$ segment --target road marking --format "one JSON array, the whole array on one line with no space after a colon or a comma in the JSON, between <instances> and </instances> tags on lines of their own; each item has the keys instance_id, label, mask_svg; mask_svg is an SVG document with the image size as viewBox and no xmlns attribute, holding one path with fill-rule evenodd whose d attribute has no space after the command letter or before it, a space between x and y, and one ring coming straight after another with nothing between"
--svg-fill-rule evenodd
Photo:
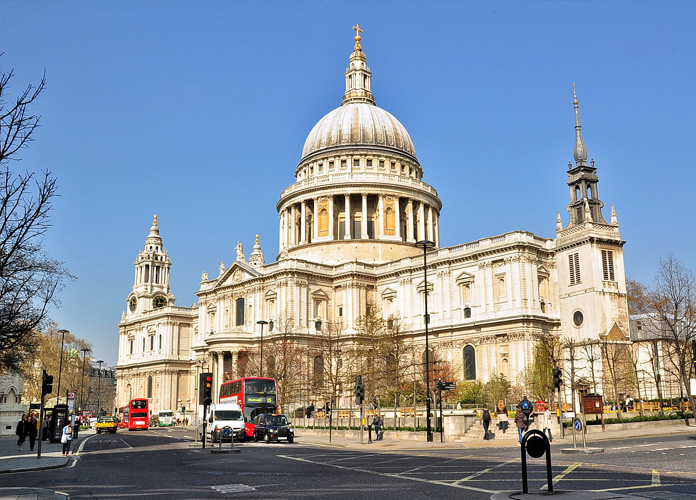
<instances>
[{"instance_id":1,"label":"road marking","mask_svg":"<svg viewBox=\"0 0 696 500\"><path fill-rule=\"evenodd\" d=\"M660 473L658 470L654 469L652 471L652 485L661 485Z\"/></svg>"},{"instance_id":2,"label":"road marking","mask_svg":"<svg viewBox=\"0 0 696 500\"><path fill-rule=\"evenodd\" d=\"M134 448L127 443L121 438L120 437L121 442L123 442L128 448L132 449Z\"/></svg>"},{"instance_id":3,"label":"road marking","mask_svg":"<svg viewBox=\"0 0 696 500\"><path fill-rule=\"evenodd\" d=\"M555 476L552 480L552 482L554 485L563 479L567 475L573 471L583 463L579 462L573 464L568 467L561 473ZM546 483L539 489L548 489L548 483Z\"/></svg>"},{"instance_id":4,"label":"road marking","mask_svg":"<svg viewBox=\"0 0 696 500\"><path fill-rule=\"evenodd\" d=\"M299 457L283 455L277 455L278 457L303 462L346 470L358 471L370 474L378 475L386 477L395 478L419 482L443 486L455 487L457 488L492 494L497 492L497 490L491 490L462 485L440 480L431 480L417 477L407 476L403 476L399 474L393 473L374 471L376 470L354 468L328 463L322 463L304 459Z\"/></svg>"},{"instance_id":5,"label":"road marking","mask_svg":"<svg viewBox=\"0 0 696 500\"><path fill-rule=\"evenodd\" d=\"M211 486L211 488L221 493L230 493L243 492L256 491L256 488L243 484L230 484L226 485L221 485Z\"/></svg>"},{"instance_id":6,"label":"road marking","mask_svg":"<svg viewBox=\"0 0 696 500\"><path fill-rule=\"evenodd\" d=\"M503 467L520 460L516 458L517 459L510 460L497 465L497 466L487 468L481 471L470 475L455 482L454 484L458 484L461 482L470 480L478 477L482 475L498 468Z\"/></svg>"}]
</instances>

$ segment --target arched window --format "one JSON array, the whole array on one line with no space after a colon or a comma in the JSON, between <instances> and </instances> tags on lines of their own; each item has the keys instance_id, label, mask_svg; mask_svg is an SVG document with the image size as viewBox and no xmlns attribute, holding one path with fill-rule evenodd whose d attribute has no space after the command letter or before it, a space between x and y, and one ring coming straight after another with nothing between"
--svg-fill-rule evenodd
<instances>
[{"instance_id":1,"label":"arched window","mask_svg":"<svg viewBox=\"0 0 696 500\"><path fill-rule=\"evenodd\" d=\"M476 369L475 350L472 345L467 345L463 350L464 380L476 380Z\"/></svg>"},{"instance_id":2,"label":"arched window","mask_svg":"<svg viewBox=\"0 0 696 500\"><path fill-rule=\"evenodd\" d=\"M147 397L148 399L152 399L152 376L148 376L147 385Z\"/></svg>"},{"instance_id":3,"label":"arched window","mask_svg":"<svg viewBox=\"0 0 696 500\"><path fill-rule=\"evenodd\" d=\"M395 235L395 210L391 207L387 207L385 211L385 235Z\"/></svg>"}]
</instances>

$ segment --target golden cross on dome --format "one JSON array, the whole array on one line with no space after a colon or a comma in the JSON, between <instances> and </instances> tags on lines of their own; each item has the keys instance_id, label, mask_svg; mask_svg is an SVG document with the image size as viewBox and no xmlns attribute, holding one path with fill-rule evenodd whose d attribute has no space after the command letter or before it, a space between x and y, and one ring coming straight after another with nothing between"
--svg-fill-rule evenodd
<instances>
[{"instance_id":1,"label":"golden cross on dome","mask_svg":"<svg viewBox=\"0 0 696 500\"><path fill-rule=\"evenodd\" d=\"M157 226L157 215L154 215L153 226Z\"/></svg>"},{"instance_id":2,"label":"golden cross on dome","mask_svg":"<svg viewBox=\"0 0 696 500\"><path fill-rule=\"evenodd\" d=\"M359 24L355 24L357 25L352 27L356 32L355 41L355 45L354 49L357 50L361 50L361 47L360 42L361 38L360 33L364 30L360 29Z\"/></svg>"}]
</instances>

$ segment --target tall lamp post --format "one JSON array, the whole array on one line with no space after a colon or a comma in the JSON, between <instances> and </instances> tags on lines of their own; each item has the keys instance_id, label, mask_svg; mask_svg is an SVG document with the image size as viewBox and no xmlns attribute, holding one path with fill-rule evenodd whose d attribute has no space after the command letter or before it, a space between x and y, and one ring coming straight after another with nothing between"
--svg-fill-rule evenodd
<instances>
[{"instance_id":1,"label":"tall lamp post","mask_svg":"<svg viewBox=\"0 0 696 500\"><path fill-rule=\"evenodd\" d=\"M82 348L79 350L81 350L83 354L82 377L80 395L80 411L84 410L84 383L85 365L86 353L90 351L90 349L86 348Z\"/></svg>"},{"instance_id":2,"label":"tall lamp post","mask_svg":"<svg viewBox=\"0 0 696 500\"><path fill-rule=\"evenodd\" d=\"M264 320L260 320L256 322L258 323L257 324L261 325L260 346L260 377L263 377L263 333L264 325L268 324L268 322Z\"/></svg>"},{"instance_id":3,"label":"tall lamp post","mask_svg":"<svg viewBox=\"0 0 696 500\"><path fill-rule=\"evenodd\" d=\"M97 417L99 417L101 409L100 404L100 394L101 370L101 366L104 361L102 360L98 360L97 363L99 363L98 382L98 398L97 413Z\"/></svg>"},{"instance_id":4,"label":"tall lamp post","mask_svg":"<svg viewBox=\"0 0 696 500\"><path fill-rule=\"evenodd\" d=\"M428 305L427 260L427 249L435 247L435 242L428 240L420 240L415 243L415 246L423 249L424 265L424 315L425 331L426 353L426 407L427 417L426 422L427 442L433 442L433 435L431 425L431 411L430 388L430 366L429 335L428 328L429 322Z\"/></svg>"},{"instance_id":5,"label":"tall lamp post","mask_svg":"<svg viewBox=\"0 0 696 500\"><path fill-rule=\"evenodd\" d=\"M62 366L63 358L64 342L65 334L70 332L67 330L58 330L58 333L62 334L61 350L60 354L59 373L58 383L56 396L57 398L56 404L59 404L60 396L61 377L62 373ZM67 405L67 398L66 403Z\"/></svg>"}]
</instances>

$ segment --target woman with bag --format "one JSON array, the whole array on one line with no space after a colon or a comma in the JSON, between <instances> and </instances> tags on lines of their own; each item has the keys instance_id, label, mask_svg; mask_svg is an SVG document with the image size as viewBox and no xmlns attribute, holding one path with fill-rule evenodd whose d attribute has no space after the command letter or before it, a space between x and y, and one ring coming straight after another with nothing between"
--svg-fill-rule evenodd
<instances>
[{"instance_id":1,"label":"woman with bag","mask_svg":"<svg viewBox=\"0 0 696 500\"><path fill-rule=\"evenodd\" d=\"M72 429L69 422L62 428L61 442L63 445L63 456L68 456L70 452L70 448L72 439Z\"/></svg>"}]
</instances>

